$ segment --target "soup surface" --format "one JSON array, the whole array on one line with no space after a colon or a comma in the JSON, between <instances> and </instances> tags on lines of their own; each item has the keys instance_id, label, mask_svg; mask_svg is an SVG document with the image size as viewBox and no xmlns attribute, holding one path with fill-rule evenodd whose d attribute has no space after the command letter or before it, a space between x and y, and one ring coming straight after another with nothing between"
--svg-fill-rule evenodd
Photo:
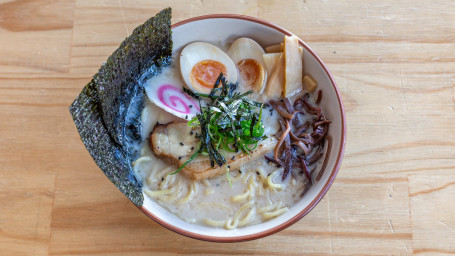
<instances>
[{"instance_id":1,"label":"soup surface","mask_svg":"<svg viewBox=\"0 0 455 256\"><path fill-rule=\"evenodd\" d=\"M258 124L263 124L263 133L259 142L254 148L262 148L262 152L246 147L249 151L237 152L215 145L220 154L227 160L225 164L219 167L214 175L198 176L188 175L188 170L176 173L189 161L198 164L208 162L207 152L194 154L195 158L190 157L202 144L187 138L197 135L202 130L191 130L189 120L202 120L195 117L203 107L199 98L199 103L182 92L184 87L202 95L209 95L205 84L194 78L195 74L203 74L202 78L206 79L209 73L211 84L216 80L212 69L198 70L213 62L199 59L203 57L216 60L216 66L238 82L236 91L240 94L251 91L244 96L249 102L268 102L267 97L271 97L283 90L279 88L265 89L267 81L266 68L262 56L263 51L258 44L249 39L239 39L228 51L234 62L221 49L206 43L191 43L180 54L180 62L175 55L173 65L164 69L160 75L149 80L146 85L146 105L141 115L142 127L142 142L139 146L141 155L133 162L135 174L142 180L144 193L170 212L190 223L229 229L233 229L263 222L285 213L299 200L311 184L312 177L321 164L329 121L323 115L315 103L314 96L304 90L281 100L274 98L261 107ZM275 82L279 76L285 76L284 66L279 66L282 57L275 56L273 71L269 74ZM161 132L159 136L167 145L155 145L151 133L156 135L157 126ZM246 69L242 58L254 62L257 68L253 69ZM171 157L156 152L166 147ZM177 127L184 127L185 135L178 129L167 129ZM211 105L210 110L221 111ZM253 55L248 55L252 50L257 52ZM319 102L321 95L320 91L317 97ZM163 90L171 90L167 95Z\"/></svg>"},{"instance_id":2,"label":"soup surface","mask_svg":"<svg viewBox=\"0 0 455 256\"><path fill-rule=\"evenodd\" d=\"M168 175L176 170L176 167L156 157L151 150L147 139L156 123L167 123L181 120L173 115L166 112L147 100L147 104L141 116L143 125L143 142L140 156L134 163L134 169L137 176L141 178L144 185L144 192L169 211L188 222L230 229L260 223L284 213L298 201L308 185L308 181L301 175L291 175L283 181L281 180L282 167L278 168L263 157L247 163L237 170L232 170L227 174L199 181L192 180L181 174ZM266 136L272 136L278 132L279 128L278 119L279 115L271 108L266 108L263 112L263 119ZM172 65L146 86L150 86L161 81L175 81L175 84L180 84L178 71ZM222 152L229 157L230 152ZM253 99L258 95L252 95Z\"/></svg>"}]
</instances>

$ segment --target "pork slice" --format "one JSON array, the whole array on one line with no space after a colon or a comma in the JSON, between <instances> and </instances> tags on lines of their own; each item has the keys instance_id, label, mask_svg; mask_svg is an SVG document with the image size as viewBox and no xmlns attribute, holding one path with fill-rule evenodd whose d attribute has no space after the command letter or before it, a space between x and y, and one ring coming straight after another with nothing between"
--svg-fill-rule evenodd
<instances>
[{"instance_id":1,"label":"pork slice","mask_svg":"<svg viewBox=\"0 0 455 256\"><path fill-rule=\"evenodd\" d=\"M178 123L173 122L166 124L156 124L150 136L150 145L155 155L165 160L177 168L186 162L199 148L199 141L195 136L199 130L188 126L187 123ZM204 156L200 155L184 167L181 172L188 177L197 180L205 179L226 173L226 166L229 166L229 170L236 170L249 161L255 160L261 157L275 148L277 140L272 136L260 142L255 150L248 154L242 152L236 153L229 152L222 150L219 151L226 158L226 163L221 167L217 165L211 166L208 156Z\"/></svg>"},{"instance_id":2,"label":"pork slice","mask_svg":"<svg viewBox=\"0 0 455 256\"><path fill-rule=\"evenodd\" d=\"M187 159L197 151L198 141L196 137L197 129L188 126L187 123L179 122L171 122L166 124L161 124L157 123L152 131L150 138L150 145L155 155L160 158L164 159L175 166L179 166L180 162L184 163Z\"/></svg>"}]
</instances>

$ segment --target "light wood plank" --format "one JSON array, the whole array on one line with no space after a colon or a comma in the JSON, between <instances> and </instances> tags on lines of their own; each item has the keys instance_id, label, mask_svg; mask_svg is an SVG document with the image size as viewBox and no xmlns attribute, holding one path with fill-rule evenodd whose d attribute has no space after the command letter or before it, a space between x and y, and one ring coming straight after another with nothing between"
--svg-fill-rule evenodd
<instances>
[{"instance_id":1,"label":"light wood plank","mask_svg":"<svg viewBox=\"0 0 455 256\"><path fill-rule=\"evenodd\" d=\"M0 6L0 43L1 47L0 52L0 73L19 73L23 72L46 73L66 72L69 67L73 24L72 19L74 8L74 0L62 0L56 1L43 0L39 1L4 1Z\"/></svg>"},{"instance_id":2,"label":"light wood plank","mask_svg":"<svg viewBox=\"0 0 455 256\"><path fill-rule=\"evenodd\" d=\"M0 0L0 255L9 255L216 255L440 255L455 254L455 220L453 208L455 157L455 2L443 0L430 1L321 1L311 0L267 1L135 0L36 0ZM327 65L338 84L345 106L348 124L348 139L342 167L335 182L327 195L305 218L280 233L258 240L235 244L217 244L199 241L181 236L162 227L145 216L115 188L94 163L81 142L67 108L103 62L135 27L168 5L173 8L173 23L196 16L214 13L237 13L261 18L277 24L303 38Z\"/></svg>"},{"instance_id":3,"label":"light wood plank","mask_svg":"<svg viewBox=\"0 0 455 256\"><path fill-rule=\"evenodd\" d=\"M0 173L0 200L1 204L0 221L0 246L2 255L47 255L49 246L51 232L50 228L50 224L52 220L52 208L54 197L54 188L55 174L42 172L28 173L18 169L10 171L3 170Z\"/></svg>"},{"instance_id":4,"label":"light wood plank","mask_svg":"<svg viewBox=\"0 0 455 256\"><path fill-rule=\"evenodd\" d=\"M411 212L413 224L413 241L415 255L446 255L455 253L455 246L453 242L455 235L455 221L453 217L455 210L455 206L452 202L455 197L455 175L409 175L410 189L410 194Z\"/></svg>"}]
</instances>

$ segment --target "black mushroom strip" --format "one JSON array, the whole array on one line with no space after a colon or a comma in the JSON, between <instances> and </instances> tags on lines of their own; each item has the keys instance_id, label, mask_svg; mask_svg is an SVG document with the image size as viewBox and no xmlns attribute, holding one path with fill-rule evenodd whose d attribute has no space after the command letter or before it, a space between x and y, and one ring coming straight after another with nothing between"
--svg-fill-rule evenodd
<instances>
[{"instance_id":1,"label":"black mushroom strip","mask_svg":"<svg viewBox=\"0 0 455 256\"><path fill-rule=\"evenodd\" d=\"M308 102L310 96L308 93L297 99L292 104L288 98L280 100L271 100L269 103L280 116L279 122L281 128L281 132L278 137L278 142L275 148L273 157L265 156L266 160L284 168L282 175L284 181L289 174L296 175L292 169L300 169L299 174L304 175L310 184L312 184L311 173L315 168L315 163L322 157L325 140L331 121L327 120L322 112L320 107L314 106ZM317 96L316 105L320 103L322 96L322 91L319 91Z\"/></svg>"}]
</instances>

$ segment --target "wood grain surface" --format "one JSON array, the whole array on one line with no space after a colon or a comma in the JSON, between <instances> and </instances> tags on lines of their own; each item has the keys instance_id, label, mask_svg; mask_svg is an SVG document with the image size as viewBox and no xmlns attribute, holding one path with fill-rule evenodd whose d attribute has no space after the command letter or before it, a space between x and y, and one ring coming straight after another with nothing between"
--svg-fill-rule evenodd
<instances>
[{"instance_id":1,"label":"wood grain surface","mask_svg":"<svg viewBox=\"0 0 455 256\"><path fill-rule=\"evenodd\" d=\"M421 1L316 0L260 1L234 0L230 1L98 0L0 0L0 255L222 255L455 255L455 1L445 0ZM167 6L173 7L173 23L195 16L214 13L238 13L266 19L291 31L306 41L329 67L341 91L347 113L348 135L345 157L337 178L329 192L310 214L286 230L259 240L233 244L216 244L183 237L164 228L146 217L112 185L91 159L80 140L68 110L70 104L102 63L119 44L135 27Z\"/></svg>"}]
</instances>

